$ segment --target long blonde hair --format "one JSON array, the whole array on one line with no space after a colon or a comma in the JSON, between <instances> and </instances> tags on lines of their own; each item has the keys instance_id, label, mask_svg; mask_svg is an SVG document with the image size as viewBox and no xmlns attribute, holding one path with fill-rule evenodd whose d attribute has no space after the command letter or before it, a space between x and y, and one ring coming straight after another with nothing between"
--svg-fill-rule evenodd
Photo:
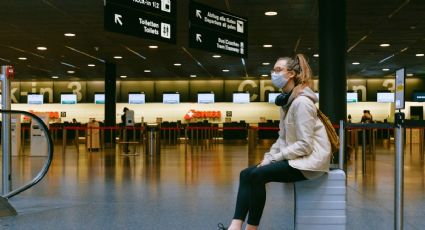
<instances>
[{"instance_id":1,"label":"long blonde hair","mask_svg":"<svg viewBox=\"0 0 425 230\"><path fill-rule=\"evenodd\" d=\"M277 61L282 60L286 60L286 64L285 67L286 67L288 71L293 71L295 75L294 82L295 82L295 86L294 90L297 94L303 89L306 87L310 87L311 85L312 72L307 60L303 54L297 54L294 58L288 57L282 57L277 60Z\"/></svg>"}]
</instances>

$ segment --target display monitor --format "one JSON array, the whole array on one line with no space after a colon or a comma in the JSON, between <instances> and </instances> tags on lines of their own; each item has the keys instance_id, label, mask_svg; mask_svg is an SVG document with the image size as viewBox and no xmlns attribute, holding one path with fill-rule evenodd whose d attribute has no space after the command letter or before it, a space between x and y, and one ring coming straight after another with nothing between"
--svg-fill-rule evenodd
<instances>
[{"instance_id":1,"label":"display monitor","mask_svg":"<svg viewBox=\"0 0 425 230\"><path fill-rule=\"evenodd\" d=\"M103 93L95 93L94 96L94 103L97 104L105 104L105 94Z\"/></svg>"},{"instance_id":2,"label":"display monitor","mask_svg":"<svg viewBox=\"0 0 425 230\"><path fill-rule=\"evenodd\" d=\"M28 94L27 97L27 104L43 104L43 100L44 96L41 94Z\"/></svg>"},{"instance_id":3,"label":"display monitor","mask_svg":"<svg viewBox=\"0 0 425 230\"><path fill-rule=\"evenodd\" d=\"M145 102L145 94L143 93L129 93L128 96L128 103L131 104L144 104Z\"/></svg>"},{"instance_id":4,"label":"display monitor","mask_svg":"<svg viewBox=\"0 0 425 230\"><path fill-rule=\"evenodd\" d=\"M281 94L282 93L269 93L268 96L268 102L271 103L275 103L275 100L277 96Z\"/></svg>"},{"instance_id":5,"label":"display monitor","mask_svg":"<svg viewBox=\"0 0 425 230\"><path fill-rule=\"evenodd\" d=\"M180 94L178 93L163 93L163 103L166 104L176 104L180 103Z\"/></svg>"},{"instance_id":6,"label":"display monitor","mask_svg":"<svg viewBox=\"0 0 425 230\"><path fill-rule=\"evenodd\" d=\"M250 94L248 93L233 93L233 103L249 103L250 101Z\"/></svg>"},{"instance_id":7,"label":"display monitor","mask_svg":"<svg viewBox=\"0 0 425 230\"><path fill-rule=\"evenodd\" d=\"M425 102L425 92L423 91L415 91L413 94L413 101L418 102Z\"/></svg>"},{"instance_id":8,"label":"display monitor","mask_svg":"<svg viewBox=\"0 0 425 230\"><path fill-rule=\"evenodd\" d=\"M61 94L61 104L77 104L77 95L75 94Z\"/></svg>"},{"instance_id":9,"label":"display monitor","mask_svg":"<svg viewBox=\"0 0 425 230\"><path fill-rule=\"evenodd\" d=\"M198 103L203 104L214 103L215 101L215 97L214 93L198 93L197 95Z\"/></svg>"},{"instance_id":10,"label":"display monitor","mask_svg":"<svg viewBox=\"0 0 425 230\"><path fill-rule=\"evenodd\" d=\"M358 96L357 92L347 92L347 103L353 103L358 102Z\"/></svg>"},{"instance_id":11,"label":"display monitor","mask_svg":"<svg viewBox=\"0 0 425 230\"><path fill-rule=\"evenodd\" d=\"M410 106L410 119L413 120L423 120L423 106Z\"/></svg>"},{"instance_id":12,"label":"display monitor","mask_svg":"<svg viewBox=\"0 0 425 230\"><path fill-rule=\"evenodd\" d=\"M393 92L377 92L377 102L382 103L390 103L394 102L394 96L395 96Z\"/></svg>"}]
</instances>

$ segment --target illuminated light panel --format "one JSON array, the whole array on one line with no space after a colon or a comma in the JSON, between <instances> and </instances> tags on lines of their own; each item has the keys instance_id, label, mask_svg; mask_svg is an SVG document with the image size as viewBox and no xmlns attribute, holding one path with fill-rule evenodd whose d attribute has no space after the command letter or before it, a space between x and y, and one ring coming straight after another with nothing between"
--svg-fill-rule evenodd
<instances>
[{"instance_id":1,"label":"illuminated light panel","mask_svg":"<svg viewBox=\"0 0 425 230\"><path fill-rule=\"evenodd\" d=\"M266 16L276 16L278 13L274 11L268 11L264 13Z\"/></svg>"}]
</instances>

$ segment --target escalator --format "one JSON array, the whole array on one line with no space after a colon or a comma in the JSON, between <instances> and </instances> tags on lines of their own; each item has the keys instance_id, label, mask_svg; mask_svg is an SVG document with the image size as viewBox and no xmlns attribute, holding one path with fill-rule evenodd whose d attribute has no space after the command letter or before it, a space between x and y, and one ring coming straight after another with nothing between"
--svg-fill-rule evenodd
<instances>
[{"instance_id":1,"label":"escalator","mask_svg":"<svg viewBox=\"0 0 425 230\"><path fill-rule=\"evenodd\" d=\"M47 126L42 119L35 115L31 113L25 111L11 110L0 110L0 112L2 115L2 150L3 154L2 169L3 174L2 179L2 194L0 197L0 217L10 216L17 215L15 208L9 203L9 199L29 189L34 186L44 178L47 173L52 162L54 149L53 142L51 137ZM46 139L47 145L47 158L43 166L40 171L32 180L21 186L11 191L10 190L11 172L10 168L11 164L11 127L10 116L13 114L19 114L31 117L32 120L35 121L40 131Z\"/></svg>"}]
</instances>

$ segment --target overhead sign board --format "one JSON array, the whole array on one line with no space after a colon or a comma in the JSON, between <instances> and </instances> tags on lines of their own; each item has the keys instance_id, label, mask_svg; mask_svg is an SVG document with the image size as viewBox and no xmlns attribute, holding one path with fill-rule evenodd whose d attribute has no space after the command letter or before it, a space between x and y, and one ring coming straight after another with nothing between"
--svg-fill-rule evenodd
<instances>
[{"instance_id":1,"label":"overhead sign board","mask_svg":"<svg viewBox=\"0 0 425 230\"><path fill-rule=\"evenodd\" d=\"M210 7L209 6L192 1L190 1L189 8L190 29L189 30L189 46L191 47L213 52L241 57L247 57L247 33L248 23L247 19L233 14Z\"/></svg>"},{"instance_id":2,"label":"overhead sign board","mask_svg":"<svg viewBox=\"0 0 425 230\"><path fill-rule=\"evenodd\" d=\"M247 45L246 39L242 39L238 37L226 34L217 33L210 30L192 26L189 31L189 46L192 48L196 48L218 53L242 57L246 57Z\"/></svg>"},{"instance_id":3,"label":"overhead sign board","mask_svg":"<svg viewBox=\"0 0 425 230\"><path fill-rule=\"evenodd\" d=\"M128 8L113 4L106 4L104 11L104 21L105 29L109 31L114 32L160 41L176 44L176 26L175 21L166 18L160 17L144 12L145 11L132 10Z\"/></svg>"},{"instance_id":4,"label":"overhead sign board","mask_svg":"<svg viewBox=\"0 0 425 230\"><path fill-rule=\"evenodd\" d=\"M176 43L176 0L107 0L104 9L104 26L106 30L113 32L140 37L174 44Z\"/></svg>"}]
</instances>

